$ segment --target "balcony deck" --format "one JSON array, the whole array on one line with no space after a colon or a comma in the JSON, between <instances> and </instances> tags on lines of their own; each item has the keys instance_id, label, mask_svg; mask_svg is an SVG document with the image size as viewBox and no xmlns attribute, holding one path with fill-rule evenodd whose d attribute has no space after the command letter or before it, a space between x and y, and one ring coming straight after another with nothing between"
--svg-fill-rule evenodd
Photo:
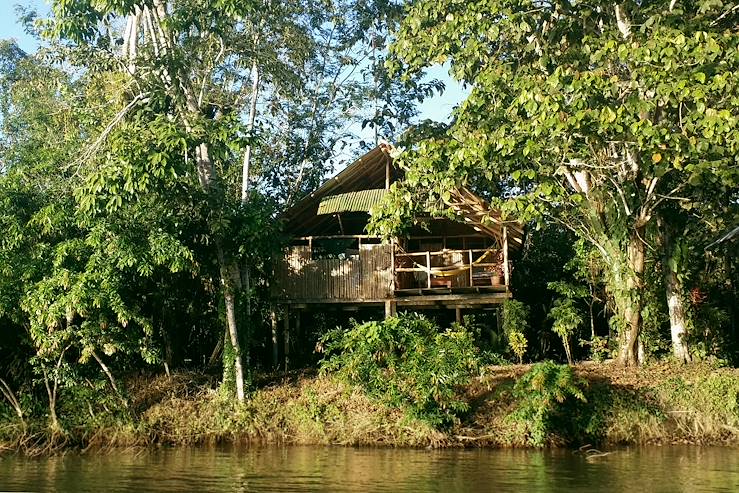
<instances>
[{"instance_id":1,"label":"balcony deck","mask_svg":"<svg viewBox=\"0 0 739 493\"><path fill-rule=\"evenodd\" d=\"M377 305L390 301L399 306L432 306L436 305L475 306L500 303L511 296L506 282L510 268L503 261L504 253L497 249L445 249L436 251L406 252L394 245L382 244L364 244L353 254L335 258L312 258L311 246L296 246L288 250L283 261L279 262L275 270L275 281L272 296L275 301L292 305L345 304Z\"/></svg>"}]
</instances>

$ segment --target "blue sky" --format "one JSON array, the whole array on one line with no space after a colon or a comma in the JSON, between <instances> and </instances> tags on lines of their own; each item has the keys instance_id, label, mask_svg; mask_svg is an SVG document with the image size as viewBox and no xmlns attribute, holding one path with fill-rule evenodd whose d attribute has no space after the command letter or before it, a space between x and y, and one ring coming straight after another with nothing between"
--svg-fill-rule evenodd
<instances>
[{"instance_id":1,"label":"blue sky","mask_svg":"<svg viewBox=\"0 0 739 493\"><path fill-rule=\"evenodd\" d=\"M25 51L34 51L37 46L36 40L24 33L23 26L17 22L16 6L19 5L36 8L40 12L46 12L49 8L43 0L28 0L24 1L4 0L0 0L0 38L4 39L15 38L21 48Z\"/></svg>"},{"instance_id":2,"label":"blue sky","mask_svg":"<svg viewBox=\"0 0 739 493\"><path fill-rule=\"evenodd\" d=\"M420 106L421 118L428 118L437 121L447 121L453 108L469 95L469 90L465 89L456 81L449 76L447 66L434 66L426 72L429 79L438 79L444 82L446 87L444 93L441 95L425 101Z\"/></svg>"},{"instance_id":3,"label":"blue sky","mask_svg":"<svg viewBox=\"0 0 739 493\"><path fill-rule=\"evenodd\" d=\"M445 92L441 95L427 100L419 107L421 119L429 119L437 121L447 121L454 106L463 100L467 93L460 85L450 78L446 67L438 66L428 70L428 79L434 78L442 80L446 86ZM22 49L29 52L37 48L37 41L24 33L23 28L17 21L16 4L35 8L41 13L48 12L48 4L43 0L27 0L23 1L5 0L0 0L0 39L15 38Z\"/></svg>"}]
</instances>

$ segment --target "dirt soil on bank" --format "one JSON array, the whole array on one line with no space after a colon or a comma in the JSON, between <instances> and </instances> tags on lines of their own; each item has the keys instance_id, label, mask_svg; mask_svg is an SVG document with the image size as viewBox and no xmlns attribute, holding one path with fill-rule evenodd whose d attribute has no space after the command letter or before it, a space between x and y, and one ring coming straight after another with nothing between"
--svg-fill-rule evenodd
<instances>
[{"instance_id":1,"label":"dirt soil on bank","mask_svg":"<svg viewBox=\"0 0 739 493\"><path fill-rule=\"evenodd\" d=\"M126 381L128 406L66 428L61 448L114 447L232 443L250 444L259 443L409 447L504 447L567 446L658 443L739 444L739 369L716 368L704 363L686 365L655 363L638 368L623 368L611 362L587 363L576 364L573 371L584 380L585 401L559 403L543 421L545 440L534 441L535 425L517 415L526 398L512 391L516 381L534 365L489 366L462 391L471 409L454 424L440 429L410 416L402 409L392 408L368 397L361 389L349 386L328 375L321 376L314 370L258 376L257 388L243 404L220 394L217 376L191 372L133 377ZM0 449L23 450L13 443L13 434L5 434ZM35 437L43 444L43 422L39 422ZM25 435L18 435L16 442L21 444Z\"/></svg>"}]
</instances>

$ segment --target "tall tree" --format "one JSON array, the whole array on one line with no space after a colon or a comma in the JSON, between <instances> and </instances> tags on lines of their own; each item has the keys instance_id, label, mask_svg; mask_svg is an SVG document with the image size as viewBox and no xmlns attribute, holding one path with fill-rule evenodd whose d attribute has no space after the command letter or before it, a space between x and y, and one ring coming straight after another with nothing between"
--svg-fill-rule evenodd
<instances>
[{"instance_id":1,"label":"tall tree","mask_svg":"<svg viewBox=\"0 0 739 493\"><path fill-rule=\"evenodd\" d=\"M639 336L641 331L646 250L652 239L649 232L662 205L682 201L686 193L709 184L726 194L739 183L737 163L739 91L739 38L735 30L739 14L735 6L712 2L682 3L674 1L572 4L534 0L420 1L412 3L392 51L413 70L449 59L454 77L472 85L472 92L456 113L455 121L444 135L425 140L406 155L408 186L431 183L441 199L450 187L482 178L503 183L508 197L499 203L505 211L525 220L547 213L593 244L607 266L608 291L614 299L622 336L620 362L630 366L639 362Z\"/></svg>"},{"instance_id":2,"label":"tall tree","mask_svg":"<svg viewBox=\"0 0 739 493\"><path fill-rule=\"evenodd\" d=\"M75 165L79 150L86 138L95 138L106 121L121 107L120 99L107 99L108 105L99 105L107 91L118 87L118 79L87 74L73 76L41 57L26 56L15 49L3 50L3 72L0 78L0 97L2 104L3 173L0 177L0 200L4 205L0 223L8 234L0 244L0 317L10 321L10 326L23 332L17 339L31 349L30 366L40 375L48 397L52 430L61 429L54 408L64 382L73 381L68 355L97 364L115 390L119 390L109 362L118 354L137 355L152 363L156 355L151 320L145 309L145 297L133 286L140 286L163 270L173 272L192 269L192 253L175 238L178 219L171 211L172 202L146 198L125 208L124 212L108 206L98 215L81 213L78 206L84 204L85 196L79 193L88 174ZM146 134L137 133L136 138L146 141Z\"/></svg>"},{"instance_id":3,"label":"tall tree","mask_svg":"<svg viewBox=\"0 0 739 493\"><path fill-rule=\"evenodd\" d=\"M152 164L163 167L165 173L198 177L199 191L191 190L192 195L200 197L212 262L219 266L218 276L225 308L227 340L233 351L223 352L234 357L223 369L233 369L237 398L244 399L245 365L239 323L248 320L250 287L249 250L235 241L252 204L250 193L278 188L254 176L273 174L286 189L282 201L289 203L316 184L339 138L348 111L368 89L368 84L352 75L361 68L368 50L361 47L368 36L362 28L374 12L399 11L392 1L275 2L270 0L99 1L85 0L52 2L53 17L43 24L49 38L61 41L63 59L87 72L114 74L122 80L124 104L99 135L85 146L79 161L92 170L86 178L83 205L88 211L98 210L102 203L110 212L152 189ZM147 149L122 137L136 129L152 137ZM238 314L241 301L246 301L246 318ZM139 161L132 167L132 152Z\"/></svg>"}]
</instances>

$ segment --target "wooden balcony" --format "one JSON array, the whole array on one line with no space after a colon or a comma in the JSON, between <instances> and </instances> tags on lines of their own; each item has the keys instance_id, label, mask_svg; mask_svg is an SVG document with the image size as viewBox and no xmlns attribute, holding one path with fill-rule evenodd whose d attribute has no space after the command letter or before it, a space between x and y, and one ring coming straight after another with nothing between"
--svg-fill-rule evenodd
<instances>
[{"instance_id":1,"label":"wooden balcony","mask_svg":"<svg viewBox=\"0 0 739 493\"><path fill-rule=\"evenodd\" d=\"M276 264L272 292L272 297L279 301L292 303L380 303L388 300L427 297L438 299L451 295L457 300L487 294L508 293L507 281L511 267L502 259L506 256L499 249L445 249L437 251L405 252L395 245L381 244L360 244L359 249L350 251L333 258L313 258L314 253L310 245L294 246L287 250L284 258Z\"/></svg>"},{"instance_id":2,"label":"wooden balcony","mask_svg":"<svg viewBox=\"0 0 739 493\"><path fill-rule=\"evenodd\" d=\"M312 258L312 251L310 246L296 246L289 249L283 259L276 264L272 292L273 298L293 302L346 302L379 301L393 297L392 268L391 270L392 246L379 244L361 245L357 251L333 258Z\"/></svg>"},{"instance_id":3,"label":"wooden balcony","mask_svg":"<svg viewBox=\"0 0 739 493\"><path fill-rule=\"evenodd\" d=\"M489 249L444 249L439 251L405 252L396 251L394 255L394 266L395 292L396 296L446 293L470 293L507 291L510 268L504 260L504 255L501 250Z\"/></svg>"}]
</instances>

